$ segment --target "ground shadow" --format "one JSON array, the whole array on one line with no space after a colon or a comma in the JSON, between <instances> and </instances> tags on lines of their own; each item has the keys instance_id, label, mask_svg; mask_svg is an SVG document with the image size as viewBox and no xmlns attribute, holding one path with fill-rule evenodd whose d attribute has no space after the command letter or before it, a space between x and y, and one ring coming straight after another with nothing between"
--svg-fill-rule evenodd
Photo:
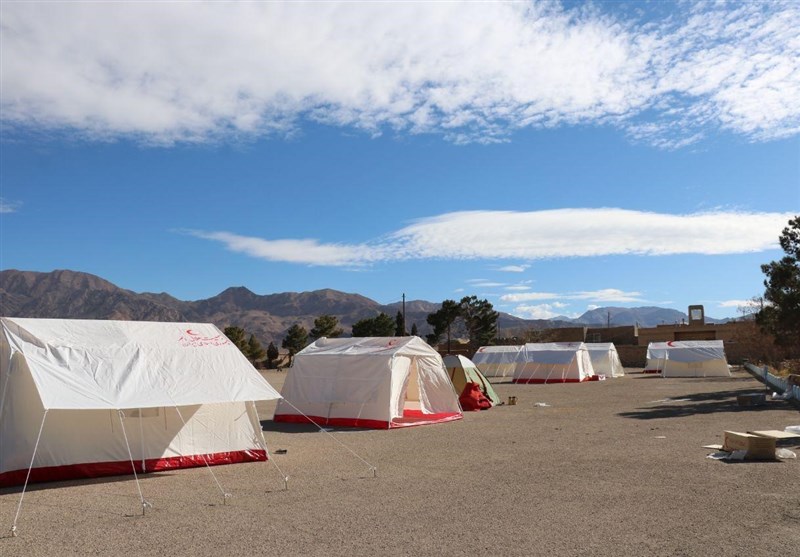
<instances>
[{"instance_id":1,"label":"ground shadow","mask_svg":"<svg viewBox=\"0 0 800 557\"><path fill-rule=\"evenodd\" d=\"M287 433L293 434L300 433L313 433L320 432L321 428L328 432L335 433L355 432L366 431L374 431L370 428L348 427L326 426L318 426L311 423L274 422L273 420L263 420L260 422L262 430L266 432Z\"/></svg>"},{"instance_id":2,"label":"ground shadow","mask_svg":"<svg viewBox=\"0 0 800 557\"><path fill-rule=\"evenodd\" d=\"M751 412L761 412L793 410L798 410L787 401L767 400L764 404L755 406L739 406L736 396L750 393L739 390L728 390L716 392L692 394L659 401L654 401L633 411L617 413L620 417L645 420L649 419L676 418L700 414ZM762 393L764 390L754 390L753 392Z\"/></svg>"},{"instance_id":3,"label":"ground shadow","mask_svg":"<svg viewBox=\"0 0 800 557\"><path fill-rule=\"evenodd\" d=\"M132 473L127 475L120 475L89 478L79 478L59 481L30 483L27 485L26 492L34 492L43 490L54 489L102 484L110 484L130 481L134 481L134 476ZM137 475L140 481L145 481L151 478L160 477L168 477L174 475L174 471L165 470L143 473L139 472ZM18 485L0 488L0 495L14 494L18 494L22 492L23 485Z\"/></svg>"}]
</instances>

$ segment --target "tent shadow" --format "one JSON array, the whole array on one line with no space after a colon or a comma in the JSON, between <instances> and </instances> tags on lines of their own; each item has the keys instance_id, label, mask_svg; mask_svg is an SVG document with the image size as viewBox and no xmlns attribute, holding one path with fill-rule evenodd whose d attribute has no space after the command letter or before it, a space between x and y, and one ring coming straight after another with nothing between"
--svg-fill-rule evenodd
<instances>
[{"instance_id":1,"label":"tent shadow","mask_svg":"<svg viewBox=\"0 0 800 557\"><path fill-rule=\"evenodd\" d=\"M746 391L736 390L707 393L701 393L677 397L676 401L653 402L652 406L642 407L630 412L621 412L616 415L620 417L643 420L669 418L677 418L700 414L752 412L766 412L780 410L795 409L792 405L786 401L769 400L762 405L748 406L739 406L736 399L737 395L748 394ZM754 392L764 392L754 388Z\"/></svg>"},{"instance_id":2,"label":"tent shadow","mask_svg":"<svg viewBox=\"0 0 800 557\"><path fill-rule=\"evenodd\" d=\"M111 484L125 482L135 482L133 474L128 475L122 475L108 476L93 478L79 478L61 481L33 483L29 483L26 489L27 493L45 490L105 484ZM146 473L139 473L137 478L141 481L146 481L153 478L169 477L175 475L173 471L166 470ZM21 485L0 488L0 495L21 494L23 486Z\"/></svg>"},{"instance_id":3,"label":"tent shadow","mask_svg":"<svg viewBox=\"0 0 800 557\"><path fill-rule=\"evenodd\" d=\"M302 433L318 433L322 427L326 431L340 433L350 432L375 431L369 428L347 427L325 426L318 426L311 423L301 423L275 422L272 420L263 420L260 422L262 430L266 432L295 434Z\"/></svg>"}]
</instances>

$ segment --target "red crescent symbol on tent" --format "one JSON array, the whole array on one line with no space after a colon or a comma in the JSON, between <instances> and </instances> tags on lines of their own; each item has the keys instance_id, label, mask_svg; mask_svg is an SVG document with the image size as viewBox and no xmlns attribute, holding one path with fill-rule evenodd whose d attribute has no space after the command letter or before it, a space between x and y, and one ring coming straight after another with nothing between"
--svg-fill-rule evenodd
<instances>
[{"instance_id":1,"label":"red crescent symbol on tent","mask_svg":"<svg viewBox=\"0 0 800 557\"><path fill-rule=\"evenodd\" d=\"M479 353L484 351L486 349L482 347L481 349L480 347L478 351Z\"/></svg>"},{"instance_id":2,"label":"red crescent symbol on tent","mask_svg":"<svg viewBox=\"0 0 800 557\"><path fill-rule=\"evenodd\" d=\"M674 347L674 341L669 341L665 344L667 344L667 346Z\"/></svg>"},{"instance_id":3,"label":"red crescent symbol on tent","mask_svg":"<svg viewBox=\"0 0 800 557\"><path fill-rule=\"evenodd\" d=\"M193 336L197 336L197 333L194 333L191 329L187 329L186 332L189 335Z\"/></svg>"}]
</instances>

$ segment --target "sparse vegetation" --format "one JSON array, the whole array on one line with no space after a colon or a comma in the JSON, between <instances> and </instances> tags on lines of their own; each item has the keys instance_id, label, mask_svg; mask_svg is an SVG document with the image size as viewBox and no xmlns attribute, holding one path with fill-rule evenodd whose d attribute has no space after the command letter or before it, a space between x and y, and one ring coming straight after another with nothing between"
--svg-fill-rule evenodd
<instances>
[{"instance_id":1,"label":"sparse vegetation","mask_svg":"<svg viewBox=\"0 0 800 557\"><path fill-rule=\"evenodd\" d=\"M360 320L353 324L352 329L352 337L389 337L394 335L396 325L394 320L388 315L382 312L375 317Z\"/></svg>"},{"instance_id":2,"label":"sparse vegetation","mask_svg":"<svg viewBox=\"0 0 800 557\"><path fill-rule=\"evenodd\" d=\"M338 327L338 318L332 315L326 315L322 315L315 319L313 328L309 332L310 339L315 340L322 337L331 338L337 338L343 334L343 329Z\"/></svg>"},{"instance_id":3,"label":"sparse vegetation","mask_svg":"<svg viewBox=\"0 0 800 557\"><path fill-rule=\"evenodd\" d=\"M287 330L287 334L282 343L282 347L287 349L289 352L289 365L292 365L294 356L308 344L308 333L305 328L298 324L294 324Z\"/></svg>"}]
</instances>

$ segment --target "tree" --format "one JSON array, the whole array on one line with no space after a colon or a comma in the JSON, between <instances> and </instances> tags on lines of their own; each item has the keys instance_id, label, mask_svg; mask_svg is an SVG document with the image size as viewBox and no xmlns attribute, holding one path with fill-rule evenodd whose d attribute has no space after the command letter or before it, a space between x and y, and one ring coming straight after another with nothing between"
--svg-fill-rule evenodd
<instances>
[{"instance_id":1,"label":"tree","mask_svg":"<svg viewBox=\"0 0 800 557\"><path fill-rule=\"evenodd\" d=\"M460 303L461 313L469 334L470 342L478 346L484 346L490 344L497 334L497 321L499 314L493 310L492 304L486 300L480 300L475 296L462 298Z\"/></svg>"},{"instance_id":2,"label":"tree","mask_svg":"<svg viewBox=\"0 0 800 557\"><path fill-rule=\"evenodd\" d=\"M294 324L287 330L287 334L282 343L282 347L287 349L289 352L289 365L292 366L294 355L303 349L308 343L308 334L305 328L298 324Z\"/></svg>"},{"instance_id":3,"label":"tree","mask_svg":"<svg viewBox=\"0 0 800 557\"><path fill-rule=\"evenodd\" d=\"M413 336L418 336L418 329L416 323L413 323L411 329L410 334Z\"/></svg>"},{"instance_id":4,"label":"tree","mask_svg":"<svg viewBox=\"0 0 800 557\"><path fill-rule=\"evenodd\" d=\"M314 327L309 332L309 337L313 340L324 337L331 338L337 338L343 334L343 330L338 327L338 320L335 316L326 314L319 317L314 321Z\"/></svg>"},{"instance_id":5,"label":"tree","mask_svg":"<svg viewBox=\"0 0 800 557\"><path fill-rule=\"evenodd\" d=\"M247 357L247 346L246 333L244 329L236 326L229 326L224 329L224 333L232 343L238 347Z\"/></svg>"},{"instance_id":6,"label":"tree","mask_svg":"<svg viewBox=\"0 0 800 557\"><path fill-rule=\"evenodd\" d=\"M777 344L784 346L791 352L799 353L798 340L800 336L800 216L795 216L782 231L779 242L786 255L782 259L760 266L766 277L764 284L766 288L764 294L765 306L756 314L756 321L765 330L774 336Z\"/></svg>"},{"instance_id":7,"label":"tree","mask_svg":"<svg viewBox=\"0 0 800 557\"><path fill-rule=\"evenodd\" d=\"M394 336L406 336L407 334L405 328L405 321L402 312L398 310L395 320L395 327Z\"/></svg>"},{"instance_id":8,"label":"tree","mask_svg":"<svg viewBox=\"0 0 800 557\"><path fill-rule=\"evenodd\" d=\"M251 334L247 343L247 351L246 355L250 361L254 363L260 360L263 360L266 355L266 351L265 351L260 343L253 334Z\"/></svg>"},{"instance_id":9,"label":"tree","mask_svg":"<svg viewBox=\"0 0 800 557\"><path fill-rule=\"evenodd\" d=\"M454 322L461 314L461 308L459 304L453 300L444 300L439 310L428 315L426 319L427 323L433 327L433 332L426 337L429 344L434 347L437 345L443 333L447 332L448 352L450 352L451 332L451 327Z\"/></svg>"},{"instance_id":10,"label":"tree","mask_svg":"<svg viewBox=\"0 0 800 557\"><path fill-rule=\"evenodd\" d=\"M374 318L365 318L353 324L352 329L352 337L389 337L394 335L395 329L395 322L391 317L382 312Z\"/></svg>"},{"instance_id":11,"label":"tree","mask_svg":"<svg viewBox=\"0 0 800 557\"><path fill-rule=\"evenodd\" d=\"M267 357L267 367L273 367L275 363L279 356L279 349L275 346L274 342L270 342L268 346L266 351Z\"/></svg>"}]
</instances>

